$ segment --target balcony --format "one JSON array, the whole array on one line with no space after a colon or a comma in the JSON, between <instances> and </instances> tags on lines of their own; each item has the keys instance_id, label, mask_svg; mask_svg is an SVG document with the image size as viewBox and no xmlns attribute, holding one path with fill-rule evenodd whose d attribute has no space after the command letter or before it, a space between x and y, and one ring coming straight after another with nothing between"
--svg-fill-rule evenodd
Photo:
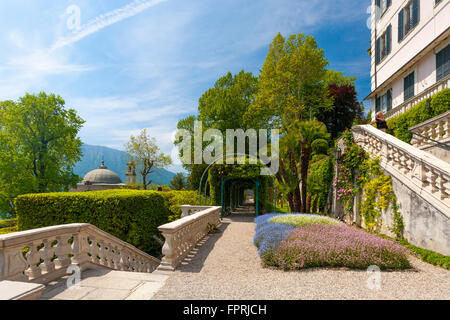
<instances>
[{"instance_id":1,"label":"balcony","mask_svg":"<svg viewBox=\"0 0 450 320\"><path fill-rule=\"evenodd\" d=\"M386 112L384 116L385 119L389 119L397 116L405 112L415 106L420 102L447 88L450 88L450 76L448 76L443 79L437 82L433 85L411 98L394 108Z\"/></svg>"}]
</instances>

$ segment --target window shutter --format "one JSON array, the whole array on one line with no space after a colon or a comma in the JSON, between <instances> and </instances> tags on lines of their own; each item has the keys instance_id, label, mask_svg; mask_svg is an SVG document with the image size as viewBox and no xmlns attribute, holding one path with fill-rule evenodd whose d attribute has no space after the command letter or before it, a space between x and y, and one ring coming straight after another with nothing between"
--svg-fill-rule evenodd
<instances>
[{"instance_id":1,"label":"window shutter","mask_svg":"<svg viewBox=\"0 0 450 320\"><path fill-rule=\"evenodd\" d=\"M386 94L387 96L387 111L391 110L392 108L392 89L389 89Z\"/></svg>"},{"instance_id":2,"label":"window shutter","mask_svg":"<svg viewBox=\"0 0 450 320\"><path fill-rule=\"evenodd\" d=\"M392 27L393 26L389 25L386 32L386 55L388 55L391 51L391 43L392 35L391 37L392 31Z\"/></svg>"},{"instance_id":3,"label":"window shutter","mask_svg":"<svg viewBox=\"0 0 450 320\"><path fill-rule=\"evenodd\" d=\"M450 73L450 45L449 45L442 51L444 51L443 60L443 77L445 77L449 75Z\"/></svg>"},{"instance_id":4,"label":"window shutter","mask_svg":"<svg viewBox=\"0 0 450 320\"><path fill-rule=\"evenodd\" d=\"M413 6L412 11L413 9L412 22L412 27L416 26L419 22L420 18L420 1L418 0L413 0Z\"/></svg>"},{"instance_id":5,"label":"window shutter","mask_svg":"<svg viewBox=\"0 0 450 320\"><path fill-rule=\"evenodd\" d=\"M379 112L381 109L381 101L380 97L376 97L376 112Z\"/></svg>"},{"instance_id":6,"label":"window shutter","mask_svg":"<svg viewBox=\"0 0 450 320\"><path fill-rule=\"evenodd\" d=\"M376 41L376 63L377 65L380 61L380 39L379 37Z\"/></svg>"},{"instance_id":7,"label":"window shutter","mask_svg":"<svg viewBox=\"0 0 450 320\"><path fill-rule=\"evenodd\" d=\"M398 41L400 42L403 38L403 29L404 21L403 23L404 15L404 9L401 9L398 16Z\"/></svg>"},{"instance_id":8,"label":"window shutter","mask_svg":"<svg viewBox=\"0 0 450 320\"><path fill-rule=\"evenodd\" d=\"M446 49L442 50L436 54L436 81L442 80L444 72L443 71L443 63L444 59L443 58L445 50Z\"/></svg>"}]
</instances>

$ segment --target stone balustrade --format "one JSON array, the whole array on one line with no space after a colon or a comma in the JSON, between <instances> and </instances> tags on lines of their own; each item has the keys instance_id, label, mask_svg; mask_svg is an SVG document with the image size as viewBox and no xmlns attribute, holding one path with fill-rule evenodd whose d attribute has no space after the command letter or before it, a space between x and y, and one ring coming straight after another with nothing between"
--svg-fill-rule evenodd
<instances>
[{"instance_id":1,"label":"stone balustrade","mask_svg":"<svg viewBox=\"0 0 450 320\"><path fill-rule=\"evenodd\" d=\"M385 119L389 119L397 116L405 112L410 109L416 105L420 102L431 97L440 91L450 87L450 76L448 76L443 79L437 82L433 85L409 99L403 103L385 113L384 116Z\"/></svg>"},{"instance_id":2,"label":"stone balustrade","mask_svg":"<svg viewBox=\"0 0 450 320\"><path fill-rule=\"evenodd\" d=\"M209 225L219 226L221 222L220 218L221 206L206 207L196 207L193 210L201 210L170 223L163 225L158 228L165 238L165 243L162 249L163 258L159 267L158 270L175 270L191 250L209 231ZM186 208L191 206L182 206Z\"/></svg>"},{"instance_id":3,"label":"stone balustrade","mask_svg":"<svg viewBox=\"0 0 450 320\"><path fill-rule=\"evenodd\" d=\"M182 218L193 214L204 210L212 207L210 206L203 206L185 205L181 205L179 206L182 211L181 218L182 216Z\"/></svg>"},{"instance_id":4,"label":"stone balustrade","mask_svg":"<svg viewBox=\"0 0 450 320\"><path fill-rule=\"evenodd\" d=\"M436 207L448 217L450 217L450 164L441 160L426 152L418 149L400 140L369 125L356 126L352 129L356 143L369 153L381 159L380 165L390 174L397 177L411 190L425 199Z\"/></svg>"},{"instance_id":5,"label":"stone balustrade","mask_svg":"<svg viewBox=\"0 0 450 320\"><path fill-rule=\"evenodd\" d=\"M129 244L89 224L67 224L13 233L0 236L0 281L5 280L40 283L44 284L67 274L67 267L72 266L79 266L81 270L98 267L116 270L139 272L152 272L158 267L160 261Z\"/></svg>"},{"instance_id":6,"label":"stone balustrade","mask_svg":"<svg viewBox=\"0 0 450 320\"><path fill-rule=\"evenodd\" d=\"M438 142L445 143L450 141L450 110L434 118L428 120L420 124L410 128L409 130L414 133L416 133L419 135L413 135L411 143L414 146L421 149L430 145L435 145L435 143L429 139L431 139Z\"/></svg>"}]
</instances>

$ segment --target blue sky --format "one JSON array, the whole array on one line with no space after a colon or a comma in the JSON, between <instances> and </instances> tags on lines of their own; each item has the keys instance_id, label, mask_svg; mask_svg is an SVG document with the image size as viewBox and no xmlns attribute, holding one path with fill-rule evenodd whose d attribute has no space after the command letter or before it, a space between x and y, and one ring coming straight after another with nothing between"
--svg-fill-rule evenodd
<instances>
[{"instance_id":1,"label":"blue sky","mask_svg":"<svg viewBox=\"0 0 450 320\"><path fill-rule=\"evenodd\" d=\"M156 138L163 152L173 153L172 137L178 120L197 111L198 98L220 77L230 71L237 74L241 69L259 74L271 41L279 31L285 36L299 32L315 36L320 47L324 48L331 68L358 77L357 84L358 95L361 100L370 93L370 60L366 51L369 47L370 31L366 25L370 1L338 0L189 0L57 0L5 0L0 2L0 100L12 99L16 100L26 92L35 93L42 91L59 94L64 98L68 107L75 108L87 122L79 134L84 143L121 149L130 136L145 128ZM73 29L74 11L67 12L75 4L80 10L80 29Z\"/></svg>"}]
</instances>

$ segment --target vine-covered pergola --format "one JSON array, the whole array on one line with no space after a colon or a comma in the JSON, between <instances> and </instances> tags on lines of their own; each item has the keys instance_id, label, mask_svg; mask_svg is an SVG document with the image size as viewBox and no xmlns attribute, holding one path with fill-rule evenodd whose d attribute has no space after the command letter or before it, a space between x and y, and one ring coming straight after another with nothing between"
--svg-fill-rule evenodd
<instances>
[{"instance_id":1,"label":"vine-covered pergola","mask_svg":"<svg viewBox=\"0 0 450 320\"><path fill-rule=\"evenodd\" d=\"M265 200L268 194L268 187L275 185L275 177L271 176L261 175L261 168L262 164L250 164L247 158L246 163L229 165L225 164L211 164L205 170L201 178L199 188L199 201L200 205L213 204L220 204L222 208L221 216L223 217L230 213L239 206L242 205L245 199L244 194L246 190L253 189L256 216L260 215L269 204L273 212L276 207L276 194L272 198L272 203L268 204ZM272 191L275 192L275 187Z\"/></svg>"}]
</instances>

